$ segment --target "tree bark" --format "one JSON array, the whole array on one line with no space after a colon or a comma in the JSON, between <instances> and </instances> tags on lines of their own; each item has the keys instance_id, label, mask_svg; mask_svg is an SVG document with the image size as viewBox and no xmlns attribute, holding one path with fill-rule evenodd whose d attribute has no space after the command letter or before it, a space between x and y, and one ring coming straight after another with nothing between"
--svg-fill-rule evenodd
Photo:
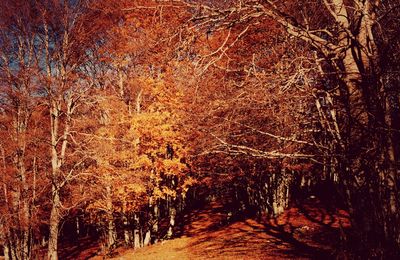
<instances>
[{"instance_id":1,"label":"tree bark","mask_svg":"<svg viewBox=\"0 0 400 260\"><path fill-rule=\"evenodd\" d=\"M155 200L153 207L152 225L152 233L151 231L152 237L151 241L152 243L156 243L158 242L159 230L159 211L158 202L159 201Z\"/></svg>"},{"instance_id":2,"label":"tree bark","mask_svg":"<svg viewBox=\"0 0 400 260\"><path fill-rule=\"evenodd\" d=\"M175 221L176 215L176 208L174 199L171 199L171 202L169 206L169 214L170 218L169 223L169 227L167 233L167 238L172 238L174 234Z\"/></svg>"},{"instance_id":3,"label":"tree bark","mask_svg":"<svg viewBox=\"0 0 400 260\"><path fill-rule=\"evenodd\" d=\"M143 246L147 246L150 245L151 241L151 232L152 231L148 230L147 231L145 234L143 242Z\"/></svg>"},{"instance_id":4,"label":"tree bark","mask_svg":"<svg viewBox=\"0 0 400 260\"><path fill-rule=\"evenodd\" d=\"M9 246L7 242L4 242L3 249L4 256L4 260L11 260L10 257L10 253Z\"/></svg>"},{"instance_id":5,"label":"tree bark","mask_svg":"<svg viewBox=\"0 0 400 260\"><path fill-rule=\"evenodd\" d=\"M52 190L53 190L52 195L52 207L50 215L49 230L48 251L48 260L57 260L58 258L58 234L59 230L60 214L60 208L61 204L60 200L59 191L57 187L53 185Z\"/></svg>"},{"instance_id":6,"label":"tree bark","mask_svg":"<svg viewBox=\"0 0 400 260\"><path fill-rule=\"evenodd\" d=\"M130 219L128 219L126 207L126 201L124 201L123 204L123 215L122 217L124 229L124 237L125 245L129 246L131 245L133 240L133 236L131 226Z\"/></svg>"},{"instance_id":7,"label":"tree bark","mask_svg":"<svg viewBox=\"0 0 400 260\"><path fill-rule=\"evenodd\" d=\"M113 248L116 244L116 239L117 239L114 219L113 212L112 193L110 184L109 186L108 184L106 187L106 197L107 203L106 201L107 207L107 247L109 250Z\"/></svg>"},{"instance_id":8,"label":"tree bark","mask_svg":"<svg viewBox=\"0 0 400 260\"><path fill-rule=\"evenodd\" d=\"M134 216L134 229L133 234L134 244L134 248L136 249L141 247L140 234L140 218L138 213L135 213Z\"/></svg>"}]
</instances>

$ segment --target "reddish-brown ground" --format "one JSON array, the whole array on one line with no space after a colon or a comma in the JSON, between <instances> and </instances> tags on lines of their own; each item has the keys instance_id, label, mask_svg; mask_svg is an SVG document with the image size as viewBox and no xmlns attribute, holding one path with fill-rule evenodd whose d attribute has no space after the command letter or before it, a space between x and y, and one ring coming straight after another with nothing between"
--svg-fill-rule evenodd
<instances>
[{"instance_id":1,"label":"reddish-brown ground","mask_svg":"<svg viewBox=\"0 0 400 260\"><path fill-rule=\"evenodd\" d=\"M213 203L204 209L195 211L186 216L186 224L184 228L182 237L160 243L137 250L125 249L121 248L116 251L113 259L146 259L150 260L167 259L298 259L329 259L338 254L337 249L340 244L339 235L348 225L347 214L343 211L328 212L319 203L307 204L301 208L291 208L277 219L267 220L242 219L227 223L227 216L219 205ZM86 259L93 254L94 247L78 255L74 255L73 259ZM104 256L97 256L89 259L104 259Z\"/></svg>"}]
</instances>

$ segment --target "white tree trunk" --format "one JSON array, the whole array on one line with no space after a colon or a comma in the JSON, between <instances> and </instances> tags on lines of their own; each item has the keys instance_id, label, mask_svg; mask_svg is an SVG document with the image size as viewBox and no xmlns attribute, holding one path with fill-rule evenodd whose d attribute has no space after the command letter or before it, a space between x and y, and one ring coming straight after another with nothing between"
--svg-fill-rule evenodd
<instances>
[{"instance_id":1,"label":"white tree trunk","mask_svg":"<svg viewBox=\"0 0 400 260\"><path fill-rule=\"evenodd\" d=\"M8 247L8 242L6 241L5 240L3 246L4 260L10 260L9 253L10 255L9 245Z\"/></svg>"},{"instance_id":2,"label":"white tree trunk","mask_svg":"<svg viewBox=\"0 0 400 260\"><path fill-rule=\"evenodd\" d=\"M150 244L151 240L151 232L152 231L148 230L145 235L143 244L144 246L148 246Z\"/></svg>"},{"instance_id":3,"label":"white tree trunk","mask_svg":"<svg viewBox=\"0 0 400 260\"><path fill-rule=\"evenodd\" d=\"M126 210L127 204L125 200L123 203L123 214L122 219L123 217L124 233L124 239L125 245L129 246L130 245L132 244L133 236L131 228L130 222L126 214L127 214L127 208Z\"/></svg>"},{"instance_id":4,"label":"white tree trunk","mask_svg":"<svg viewBox=\"0 0 400 260\"><path fill-rule=\"evenodd\" d=\"M50 215L49 231L48 252L48 259L51 260L57 260L58 258L58 234L59 230L60 214L60 205L61 207L59 193L57 187L53 187L52 202L52 207Z\"/></svg>"},{"instance_id":5,"label":"white tree trunk","mask_svg":"<svg viewBox=\"0 0 400 260\"><path fill-rule=\"evenodd\" d=\"M167 237L170 238L173 236L173 232L175 225L176 210L173 204L172 206L171 204L170 209L170 215L169 228L167 233Z\"/></svg>"},{"instance_id":6,"label":"white tree trunk","mask_svg":"<svg viewBox=\"0 0 400 260\"><path fill-rule=\"evenodd\" d=\"M141 247L140 234L140 221L139 216L136 212L134 215L134 229L133 233L134 239L134 248L136 249Z\"/></svg>"}]
</instances>

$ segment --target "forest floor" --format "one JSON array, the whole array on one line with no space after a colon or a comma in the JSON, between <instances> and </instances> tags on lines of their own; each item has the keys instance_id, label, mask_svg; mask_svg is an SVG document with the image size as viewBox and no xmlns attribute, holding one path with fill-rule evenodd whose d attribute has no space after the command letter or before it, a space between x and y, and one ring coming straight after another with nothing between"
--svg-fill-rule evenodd
<instances>
[{"instance_id":1,"label":"forest floor","mask_svg":"<svg viewBox=\"0 0 400 260\"><path fill-rule=\"evenodd\" d=\"M301 259L331 259L337 257L341 253L337 251L340 245L340 232L349 227L348 216L344 210L327 210L318 202L304 204L300 207L294 207L289 209L278 218L256 220L252 218L245 218L228 221L226 211L216 203L212 203L202 209L194 211L185 216L185 224L180 237L136 250L131 249L119 248L114 252L113 257L93 256L94 247L90 247L86 250L74 255L72 259L90 259L94 260L107 259L145 259L149 260L178 259Z\"/></svg>"}]
</instances>

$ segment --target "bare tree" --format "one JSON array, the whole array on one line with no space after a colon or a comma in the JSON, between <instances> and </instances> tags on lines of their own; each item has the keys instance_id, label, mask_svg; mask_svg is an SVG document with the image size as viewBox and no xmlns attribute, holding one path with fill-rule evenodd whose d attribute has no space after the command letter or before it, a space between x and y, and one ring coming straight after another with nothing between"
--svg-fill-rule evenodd
<instances>
[{"instance_id":1,"label":"bare tree","mask_svg":"<svg viewBox=\"0 0 400 260\"><path fill-rule=\"evenodd\" d=\"M177 6L191 7L194 15L191 20L192 28L212 32L224 30L231 32L235 29L251 27L259 28L270 20L283 27L289 36L302 40L315 54L313 61L317 66L318 73L314 75L314 90L310 94L315 95L316 109L322 128L329 140L325 143L329 149L325 155L330 158L325 163L345 191L344 193L351 216L353 228L358 238L357 254L374 255L390 255L399 250L399 232L395 223L399 222L398 209L398 176L397 172L398 156L393 134L396 130L393 110L389 100L398 100L398 93L388 91L387 85L383 84L382 51L392 44L386 40L396 34L386 29L383 34L380 28L380 21L388 24L395 23L398 6L392 1L354 1L330 0L308 2L298 1L229 1L222 4L212 1L176 1ZM225 41L218 50L211 55L219 59L227 55L229 41ZM262 156L260 152L256 151L255 155ZM369 250L363 250L367 243ZM247 153L255 152L247 148ZM386 249L384 245L391 244Z\"/></svg>"}]
</instances>

